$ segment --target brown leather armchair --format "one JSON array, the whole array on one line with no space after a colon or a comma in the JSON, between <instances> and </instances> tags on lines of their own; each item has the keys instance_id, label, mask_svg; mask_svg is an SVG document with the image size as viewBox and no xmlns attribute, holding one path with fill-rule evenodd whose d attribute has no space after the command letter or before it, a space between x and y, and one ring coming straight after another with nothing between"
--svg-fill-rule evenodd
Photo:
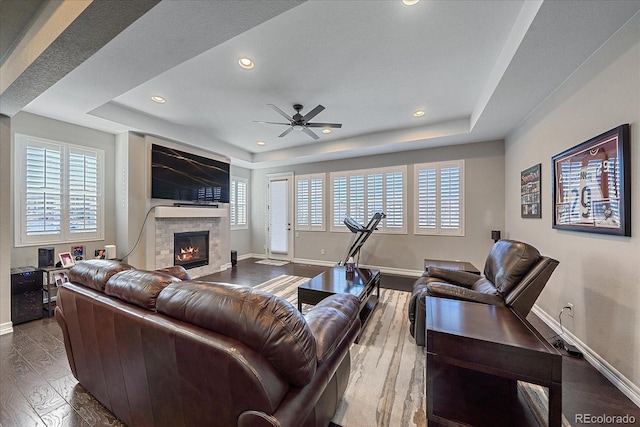
<instances>
[{"instance_id":1,"label":"brown leather armchair","mask_svg":"<svg viewBox=\"0 0 640 427\"><path fill-rule=\"evenodd\" d=\"M417 345L425 346L425 319L426 315L425 300L426 295L463 300L502 306L510 306L521 315L526 317L559 262L554 259L540 255L537 249L526 243L508 240L499 240L494 245L487 258L482 277L472 273L429 267L422 276L415 282L409 308L410 332L415 337Z\"/></svg>"}]
</instances>

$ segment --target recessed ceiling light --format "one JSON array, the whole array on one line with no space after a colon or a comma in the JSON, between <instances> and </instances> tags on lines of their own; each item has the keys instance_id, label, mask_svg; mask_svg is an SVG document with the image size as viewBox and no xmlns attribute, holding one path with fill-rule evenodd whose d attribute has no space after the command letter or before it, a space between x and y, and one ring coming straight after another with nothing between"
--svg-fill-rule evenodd
<instances>
[{"instance_id":1,"label":"recessed ceiling light","mask_svg":"<svg viewBox=\"0 0 640 427\"><path fill-rule=\"evenodd\" d=\"M404 5L411 6L416 4L420 1L418 0L402 0L402 2Z\"/></svg>"},{"instance_id":2,"label":"recessed ceiling light","mask_svg":"<svg viewBox=\"0 0 640 427\"><path fill-rule=\"evenodd\" d=\"M153 96L152 95L151 100L157 103L162 104L166 102L166 101L163 97L159 96Z\"/></svg>"},{"instance_id":3,"label":"recessed ceiling light","mask_svg":"<svg viewBox=\"0 0 640 427\"><path fill-rule=\"evenodd\" d=\"M418 110L413 113L414 118L415 117L421 117L425 115L425 111L423 110Z\"/></svg>"},{"instance_id":4,"label":"recessed ceiling light","mask_svg":"<svg viewBox=\"0 0 640 427\"><path fill-rule=\"evenodd\" d=\"M254 63L250 58L246 57L241 57L238 62L241 67L245 69L250 69L254 68Z\"/></svg>"},{"instance_id":5,"label":"recessed ceiling light","mask_svg":"<svg viewBox=\"0 0 640 427\"><path fill-rule=\"evenodd\" d=\"M325 134L329 134L333 131L332 130L328 128L323 128L321 132Z\"/></svg>"},{"instance_id":6,"label":"recessed ceiling light","mask_svg":"<svg viewBox=\"0 0 640 427\"><path fill-rule=\"evenodd\" d=\"M265 141L257 141L257 145L262 146L266 145Z\"/></svg>"}]
</instances>

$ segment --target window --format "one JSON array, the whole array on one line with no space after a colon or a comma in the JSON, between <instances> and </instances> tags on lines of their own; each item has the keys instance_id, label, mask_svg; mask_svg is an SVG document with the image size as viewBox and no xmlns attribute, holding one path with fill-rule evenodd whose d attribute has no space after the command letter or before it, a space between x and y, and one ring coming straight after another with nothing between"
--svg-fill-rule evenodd
<instances>
[{"instance_id":1,"label":"window","mask_svg":"<svg viewBox=\"0 0 640 427\"><path fill-rule=\"evenodd\" d=\"M332 215L331 226L331 231L340 231L347 230L343 223L344 217L349 216L366 226L375 212L384 212L387 216L378 226L378 232L406 234L406 166L397 167L330 173L332 204L331 211Z\"/></svg>"},{"instance_id":2,"label":"window","mask_svg":"<svg viewBox=\"0 0 640 427\"><path fill-rule=\"evenodd\" d=\"M296 176L295 180L296 190L296 230L321 231L325 231L324 212L324 198L325 174L317 174Z\"/></svg>"},{"instance_id":3,"label":"window","mask_svg":"<svg viewBox=\"0 0 640 427\"><path fill-rule=\"evenodd\" d=\"M416 197L415 206L415 234L447 235L464 236L464 159L459 161L419 164L414 166L415 188Z\"/></svg>"},{"instance_id":4,"label":"window","mask_svg":"<svg viewBox=\"0 0 640 427\"><path fill-rule=\"evenodd\" d=\"M15 209L16 225L15 242L16 246L25 246L46 243L57 243L99 240L104 239L103 207L104 203L103 187L104 151L24 135L16 134L15 167L16 172Z\"/></svg>"},{"instance_id":5,"label":"window","mask_svg":"<svg viewBox=\"0 0 640 427\"><path fill-rule=\"evenodd\" d=\"M230 209L230 224L232 229L248 229L247 212L247 196L248 180L244 178L232 177L231 180Z\"/></svg>"}]
</instances>

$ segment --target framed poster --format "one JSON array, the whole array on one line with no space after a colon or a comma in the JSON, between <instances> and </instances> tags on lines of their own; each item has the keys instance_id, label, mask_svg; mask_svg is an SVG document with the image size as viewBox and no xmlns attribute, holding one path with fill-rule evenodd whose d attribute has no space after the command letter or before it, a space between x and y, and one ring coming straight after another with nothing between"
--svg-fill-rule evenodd
<instances>
[{"instance_id":1,"label":"framed poster","mask_svg":"<svg viewBox=\"0 0 640 427\"><path fill-rule=\"evenodd\" d=\"M537 164L521 172L521 218L541 218L541 164Z\"/></svg>"},{"instance_id":2,"label":"framed poster","mask_svg":"<svg viewBox=\"0 0 640 427\"><path fill-rule=\"evenodd\" d=\"M606 234L631 236L630 175L630 153L629 124L624 124L552 157L553 191L553 228Z\"/></svg>"}]
</instances>

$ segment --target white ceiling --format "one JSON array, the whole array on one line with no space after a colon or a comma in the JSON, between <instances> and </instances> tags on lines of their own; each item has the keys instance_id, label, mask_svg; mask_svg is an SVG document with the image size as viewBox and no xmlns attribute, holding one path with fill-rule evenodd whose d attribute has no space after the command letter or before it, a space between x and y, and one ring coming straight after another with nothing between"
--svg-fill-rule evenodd
<instances>
[{"instance_id":1,"label":"white ceiling","mask_svg":"<svg viewBox=\"0 0 640 427\"><path fill-rule=\"evenodd\" d=\"M235 165L255 168L504 138L632 16L640 10L640 1L420 1L416 6L404 6L400 0L376 1L273 1L251 2L229 1L162 1L28 104L25 111L114 133L134 131L160 136L228 156ZM302 132L292 132L282 138L277 137L287 127L254 122L284 120L267 104L274 104L293 116L295 103L304 104L303 114L320 104L327 108L311 121L343 123L342 127L316 141ZM236 61L243 56L250 56L256 64L253 70L242 70ZM161 105L150 101L151 95L161 95L168 101ZM427 113L419 119L411 115L419 108ZM267 142L262 148L255 143L260 140Z\"/></svg>"}]
</instances>

